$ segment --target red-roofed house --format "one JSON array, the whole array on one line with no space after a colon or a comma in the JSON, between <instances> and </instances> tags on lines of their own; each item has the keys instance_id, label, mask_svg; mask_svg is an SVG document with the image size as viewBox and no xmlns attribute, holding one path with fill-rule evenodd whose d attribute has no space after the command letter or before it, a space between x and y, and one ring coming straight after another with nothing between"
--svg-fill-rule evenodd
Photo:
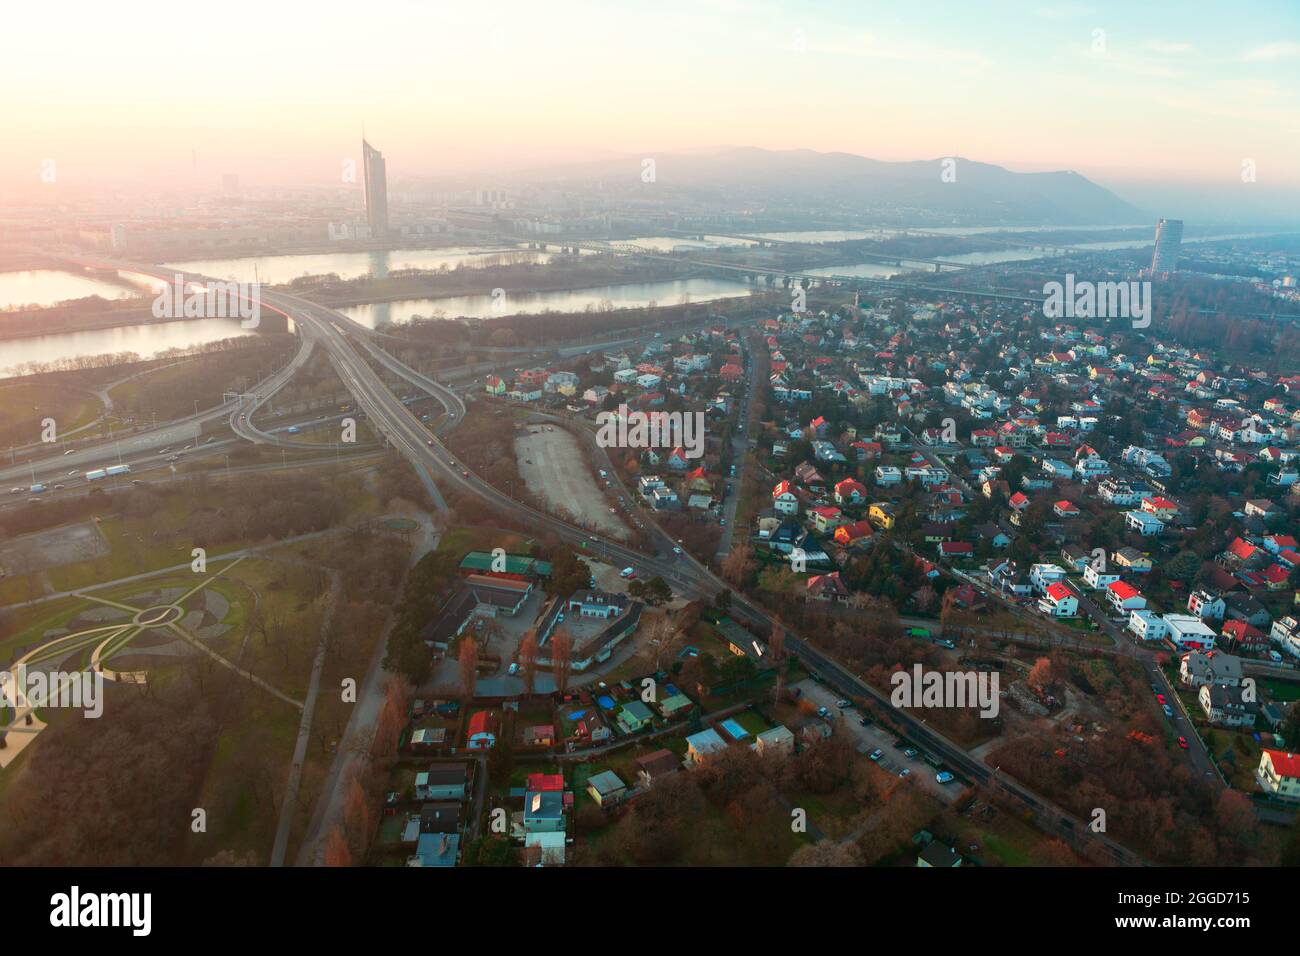
<instances>
[{"instance_id":1,"label":"red-roofed house","mask_svg":"<svg viewBox=\"0 0 1300 956\"><path fill-rule=\"evenodd\" d=\"M834 498L841 505L851 504L855 505L863 502L867 495L867 490L861 482L851 478L845 478L834 485Z\"/></svg>"},{"instance_id":2,"label":"red-roofed house","mask_svg":"<svg viewBox=\"0 0 1300 956\"><path fill-rule=\"evenodd\" d=\"M819 532L825 533L846 522L839 508L831 506L819 506L810 509L814 525Z\"/></svg>"},{"instance_id":3,"label":"red-roofed house","mask_svg":"<svg viewBox=\"0 0 1300 956\"><path fill-rule=\"evenodd\" d=\"M826 574L818 575L809 578L806 583L806 598L810 600L827 601L831 602L842 601L848 597L849 591L840 578L840 573L837 571Z\"/></svg>"},{"instance_id":4,"label":"red-roofed house","mask_svg":"<svg viewBox=\"0 0 1300 956\"><path fill-rule=\"evenodd\" d=\"M1277 798L1300 801L1300 754L1264 748L1261 755L1261 761L1256 773L1257 781L1266 793Z\"/></svg>"},{"instance_id":5,"label":"red-roofed house","mask_svg":"<svg viewBox=\"0 0 1300 956\"><path fill-rule=\"evenodd\" d=\"M1163 522L1167 522L1178 514L1178 506L1173 502L1163 497L1143 497L1141 504L1141 511L1154 515Z\"/></svg>"},{"instance_id":6,"label":"red-roofed house","mask_svg":"<svg viewBox=\"0 0 1300 956\"><path fill-rule=\"evenodd\" d=\"M776 485L772 491L773 507L776 512L783 514L797 514L799 507L799 500L795 493L793 484L787 480L783 480Z\"/></svg>"},{"instance_id":7,"label":"red-roofed house","mask_svg":"<svg viewBox=\"0 0 1300 956\"><path fill-rule=\"evenodd\" d=\"M1008 503L1009 507L1018 512L1022 511L1028 507L1030 503L1029 499L1023 492L1016 492L1009 498Z\"/></svg>"},{"instance_id":8,"label":"red-roofed house","mask_svg":"<svg viewBox=\"0 0 1300 956\"><path fill-rule=\"evenodd\" d=\"M1225 622L1221 630L1221 636L1228 648L1233 650L1256 649L1263 649L1267 647L1269 637L1260 630L1241 620L1230 620Z\"/></svg>"},{"instance_id":9,"label":"red-roofed house","mask_svg":"<svg viewBox=\"0 0 1300 956\"><path fill-rule=\"evenodd\" d=\"M743 370L740 365L728 363L722 366L720 370L720 376L724 381L731 382L737 382L743 375Z\"/></svg>"},{"instance_id":10,"label":"red-roofed house","mask_svg":"<svg viewBox=\"0 0 1300 956\"><path fill-rule=\"evenodd\" d=\"M1262 571L1261 573L1267 588L1271 590L1284 590L1289 584L1290 571L1279 564L1275 563Z\"/></svg>"},{"instance_id":11,"label":"red-roofed house","mask_svg":"<svg viewBox=\"0 0 1300 956\"><path fill-rule=\"evenodd\" d=\"M1079 516L1080 512L1077 506L1067 500L1061 500L1054 503L1053 510L1056 515L1061 518L1074 518Z\"/></svg>"},{"instance_id":12,"label":"red-roofed house","mask_svg":"<svg viewBox=\"0 0 1300 956\"><path fill-rule=\"evenodd\" d=\"M1258 553L1260 549L1238 536L1230 544L1224 553L1231 560L1242 565L1258 560Z\"/></svg>"},{"instance_id":13,"label":"red-roofed house","mask_svg":"<svg viewBox=\"0 0 1300 956\"><path fill-rule=\"evenodd\" d=\"M1118 612L1125 614L1130 611L1144 609L1147 605L1147 601L1140 591L1122 580L1110 583L1107 587L1107 599Z\"/></svg>"},{"instance_id":14,"label":"red-roofed house","mask_svg":"<svg viewBox=\"0 0 1300 956\"><path fill-rule=\"evenodd\" d=\"M564 788L564 779L562 774L529 773L526 779L526 791L531 792L542 792L553 791L562 792Z\"/></svg>"},{"instance_id":15,"label":"red-roofed house","mask_svg":"<svg viewBox=\"0 0 1300 956\"><path fill-rule=\"evenodd\" d=\"M1055 582L1048 585L1044 594L1038 603L1039 611L1054 617L1069 618L1076 617L1078 612L1078 602L1077 598L1066 585L1060 582Z\"/></svg>"},{"instance_id":16,"label":"red-roofed house","mask_svg":"<svg viewBox=\"0 0 1300 956\"><path fill-rule=\"evenodd\" d=\"M971 556L974 552L974 545L969 542L944 541L939 543L939 553L941 557L950 558Z\"/></svg>"},{"instance_id":17,"label":"red-roofed house","mask_svg":"<svg viewBox=\"0 0 1300 956\"><path fill-rule=\"evenodd\" d=\"M843 547L859 547L871 543L873 536L873 531L869 521L861 520L848 524L843 524L835 529L834 540Z\"/></svg>"},{"instance_id":18,"label":"red-roofed house","mask_svg":"<svg viewBox=\"0 0 1300 956\"><path fill-rule=\"evenodd\" d=\"M469 749L489 749L494 746L498 730L498 723L496 715L489 711L478 711L471 716L469 723L467 745Z\"/></svg>"}]
</instances>

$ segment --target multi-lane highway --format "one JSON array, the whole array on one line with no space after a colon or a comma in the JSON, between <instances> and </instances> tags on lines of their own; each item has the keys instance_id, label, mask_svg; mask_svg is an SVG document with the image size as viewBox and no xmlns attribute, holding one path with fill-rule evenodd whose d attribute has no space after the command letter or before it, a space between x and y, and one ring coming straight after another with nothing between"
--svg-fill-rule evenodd
<instances>
[{"instance_id":1,"label":"multi-lane highway","mask_svg":"<svg viewBox=\"0 0 1300 956\"><path fill-rule=\"evenodd\" d=\"M478 497L612 563L635 566L644 576L660 575L681 596L708 599L728 586L691 555L674 555L675 542L652 521L647 526L664 550L652 556L589 532L516 501L458 463L439 438L389 390L349 337L368 338L361 326L332 310L288 293L263 292L262 304L293 319L304 337L325 349L338 374L378 433L382 434L421 474ZM873 700L909 736L972 781L998 791L1029 809L1041 826L1064 837L1077 848L1099 850L1116 863L1138 864L1143 861L1105 836L1090 833L1082 823L1020 783L1007 778L902 709L893 708L886 696L804 641L797 633L789 632L786 647L842 694ZM361 346L385 367L445 400L449 413L464 415L460 399L431 380L404 367L365 344ZM766 634L773 623L767 613L740 594L732 598L732 614Z\"/></svg>"}]
</instances>

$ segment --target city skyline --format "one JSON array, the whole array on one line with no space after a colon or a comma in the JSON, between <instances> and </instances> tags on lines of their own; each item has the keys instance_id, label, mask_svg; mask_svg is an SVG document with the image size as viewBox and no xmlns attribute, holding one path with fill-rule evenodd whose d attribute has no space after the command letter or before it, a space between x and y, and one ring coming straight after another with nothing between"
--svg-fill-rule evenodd
<instances>
[{"instance_id":1,"label":"city skyline","mask_svg":"<svg viewBox=\"0 0 1300 956\"><path fill-rule=\"evenodd\" d=\"M1300 80L1300 14L1283 3L1252 3L1230 18L1163 5L1135 11L1113 3L1043 6L1024 13L995 5L1004 19L941 3L899 15L824 3L804 12L786 5L719 0L703 7L668 4L650 14L580 5L583 14L558 23L528 6L434 11L407 4L340 30L329 17L304 23L285 13L236 3L229 16L257 26L235 52L180 11L168 11L188 43L173 51L121 19L92 7L78 11L92 40L60 40L60 69L51 72L49 39L33 35L43 24L20 13L8 14L10 45L0 75L26 95L6 109L6 126L19 146L0 158L1 195L30 195L41 160L55 159L64 183L104 180L189 187L230 171L250 185L328 183L353 150L341 128L364 121L397 162L390 179L487 173L618 154L645 155L728 145L849 152L885 161L957 156L1023 171L1073 169L1132 200L1144 190L1201 203L1203 216L1220 202L1266 211L1300 192L1300 172L1292 160ZM313 70L285 66L284 44L349 51L344 57L322 56ZM422 72L430 33L449 39L436 48L441 80ZM131 92L168 79L144 104ZM228 68L211 72L192 69L207 56Z\"/></svg>"}]
</instances>

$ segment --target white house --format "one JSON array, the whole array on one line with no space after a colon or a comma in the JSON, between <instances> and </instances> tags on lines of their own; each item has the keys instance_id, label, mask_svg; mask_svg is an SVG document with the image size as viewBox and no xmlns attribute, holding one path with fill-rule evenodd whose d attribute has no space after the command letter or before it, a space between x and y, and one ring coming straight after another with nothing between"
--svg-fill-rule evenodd
<instances>
[{"instance_id":1,"label":"white house","mask_svg":"<svg viewBox=\"0 0 1300 956\"><path fill-rule=\"evenodd\" d=\"M1158 535L1164 529L1164 524L1155 516L1146 512L1135 510L1125 511L1125 522L1127 527L1144 536Z\"/></svg>"},{"instance_id":2,"label":"white house","mask_svg":"<svg viewBox=\"0 0 1300 956\"><path fill-rule=\"evenodd\" d=\"M1169 629L1162 616L1150 610L1142 609L1130 612L1127 627L1135 636L1144 641L1159 641L1164 639L1168 634Z\"/></svg>"},{"instance_id":3,"label":"white house","mask_svg":"<svg viewBox=\"0 0 1300 956\"><path fill-rule=\"evenodd\" d=\"M1100 571L1089 562L1084 568L1083 575L1085 583L1093 590L1100 590L1120 580L1120 574L1104 571Z\"/></svg>"},{"instance_id":4,"label":"white house","mask_svg":"<svg viewBox=\"0 0 1300 956\"><path fill-rule=\"evenodd\" d=\"M874 480L877 485L886 487L900 484L902 480L902 473L899 468L891 466L877 466L874 470Z\"/></svg>"},{"instance_id":5,"label":"white house","mask_svg":"<svg viewBox=\"0 0 1300 956\"><path fill-rule=\"evenodd\" d=\"M1175 614L1166 614L1164 619L1168 629L1168 639L1180 650L1208 650L1214 648L1216 637L1215 632L1206 625L1200 618L1189 615Z\"/></svg>"},{"instance_id":6,"label":"white house","mask_svg":"<svg viewBox=\"0 0 1300 956\"><path fill-rule=\"evenodd\" d=\"M1049 585L1063 581L1067 576L1067 571L1054 563L1039 563L1031 565L1029 576L1031 582L1038 593L1045 593Z\"/></svg>"},{"instance_id":7,"label":"white house","mask_svg":"<svg viewBox=\"0 0 1300 956\"><path fill-rule=\"evenodd\" d=\"M1067 618L1076 617L1078 612L1078 600L1065 584L1058 582L1048 584L1044 595L1038 602L1039 611L1054 617Z\"/></svg>"}]
</instances>

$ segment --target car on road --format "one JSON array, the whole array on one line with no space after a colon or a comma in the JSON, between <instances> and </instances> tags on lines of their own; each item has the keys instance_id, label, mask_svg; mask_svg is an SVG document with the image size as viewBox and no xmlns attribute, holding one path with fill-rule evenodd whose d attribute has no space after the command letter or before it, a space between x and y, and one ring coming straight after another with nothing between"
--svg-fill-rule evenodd
<instances>
[{"instance_id":1,"label":"car on road","mask_svg":"<svg viewBox=\"0 0 1300 956\"><path fill-rule=\"evenodd\" d=\"M905 757L910 759L914 759L918 755L918 751L914 748L908 747L903 752Z\"/></svg>"},{"instance_id":2,"label":"car on road","mask_svg":"<svg viewBox=\"0 0 1300 956\"><path fill-rule=\"evenodd\" d=\"M55 484L53 487L54 490L63 490L66 486L60 483L61 484Z\"/></svg>"},{"instance_id":3,"label":"car on road","mask_svg":"<svg viewBox=\"0 0 1300 956\"><path fill-rule=\"evenodd\" d=\"M20 487L15 487L10 489L10 494L18 494L23 493L24 489Z\"/></svg>"},{"instance_id":4,"label":"car on road","mask_svg":"<svg viewBox=\"0 0 1300 956\"><path fill-rule=\"evenodd\" d=\"M1166 717L1171 718L1175 715L1170 705L1166 704L1162 707Z\"/></svg>"},{"instance_id":5,"label":"car on road","mask_svg":"<svg viewBox=\"0 0 1300 956\"><path fill-rule=\"evenodd\" d=\"M852 707L852 702L847 699L840 699L836 701L836 706L841 709L844 709Z\"/></svg>"},{"instance_id":6,"label":"car on road","mask_svg":"<svg viewBox=\"0 0 1300 956\"><path fill-rule=\"evenodd\" d=\"M942 771L937 773L935 778L937 783L942 784L946 784L951 782L955 779L952 773L946 771Z\"/></svg>"},{"instance_id":7,"label":"car on road","mask_svg":"<svg viewBox=\"0 0 1300 956\"><path fill-rule=\"evenodd\" d=\"M1187 750L1188 748L1188 744L1186 738L1183 736L1178 736L1178 745L1180 749Z\"/></svg>"},{"instance_id":8,"label":"car on road","mask_svg":"<svg viewBox=\"0 0 1300 956\"><path fill-rule=\"evenodd\" d=\"M78 469L73 469L68 472L68 477L73 477L81 473Z\"/></svg>"},{"instance_id":9,"label":"car on road","mask_svg":"<svg viewBox=\"0 0 1300 956\"><path fill-rule=\"evenodd\" d=\"M682 548L676 546L672 549L674 554L681 555L683 552Z\"/></svg>"},{"instance_id":10,"label":"car on road","mask_svg":"<svg viewBox=\"0 0 1300 956\"><path fill-rule=\"evenodd\" d=\"M1158 703L1162 705L1166 705L1166 697L1162 694L1158 693L1156 697Z\"/></svg>"},{"instance_id":11,"label":"car on road","mask_svg":"<svg viewBox=\"0 0 1300 956\"><path fill-rule=\"evenodd\" d=\"M875 748L869 755L869 759L873 761L879 761L883 755L883 750L879 748Z\"/></svg>"},{"instance_id":12,"label":"car on road","mask_svg":"<svg viewBox=\"0 0 1300 956\"><path fill-rule=\"evenodd\" d=\"M1153 683L1151 687L1152 692L1158 694L1160 691L1158 685Z\"/></svg>"},{"instance_id":13,"label":"car on road","mask_svg":"<svg viewBox=\"0 0 1300 956\"><path fill-rule=\"evenodd\" d=\"M68 449L63 452L63 455L66 456L73 453L75 449Z\"/></svg>"},{"instance_id":14,"label":"car on road","mask_svg":"<svg viewBox=\"0 0 1300 956\"><path fill-rule=\"evenodd\" d=\"M462 470L461 474L463 475L461 476L468 478L470 473L466 470Z\"/></svg>"}]
</instances>

